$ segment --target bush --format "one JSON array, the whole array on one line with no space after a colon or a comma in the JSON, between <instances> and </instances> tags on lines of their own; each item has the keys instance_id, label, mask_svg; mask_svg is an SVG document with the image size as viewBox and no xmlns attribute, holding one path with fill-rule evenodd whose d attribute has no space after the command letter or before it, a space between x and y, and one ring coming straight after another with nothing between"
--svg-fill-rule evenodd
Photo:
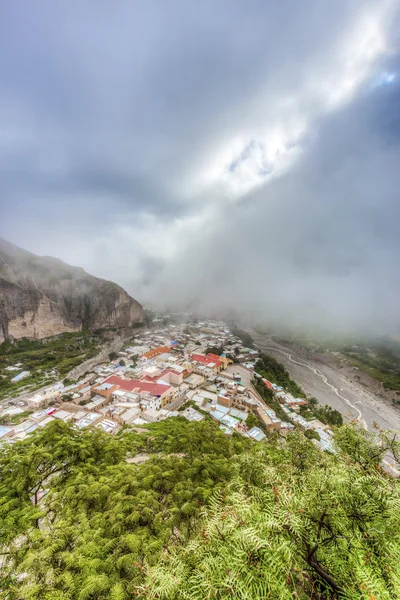
<instances>
[{"instance_id":1,"label":"bush","mask_svg":"<svg viewBox=\"0 0 400 600\"><path fill-rule=\"evenodd\" d=\"M309 429L305 431L304 434L308 439L315 439L319 441L321 439L319 433L316 431L312 429Z\"/></svg>"},{"instance_id":2,"label":"bush","mask_svg":"<svg viewBox=\"0 0 400 600\"><path fill-rule=\"evenodd\" d=\"M249 414L246 420L246 424L249 429L253 428L251 427L259 426L260 424L259 420L253 413L249 413Z\"/></svg>"}]
</instances>

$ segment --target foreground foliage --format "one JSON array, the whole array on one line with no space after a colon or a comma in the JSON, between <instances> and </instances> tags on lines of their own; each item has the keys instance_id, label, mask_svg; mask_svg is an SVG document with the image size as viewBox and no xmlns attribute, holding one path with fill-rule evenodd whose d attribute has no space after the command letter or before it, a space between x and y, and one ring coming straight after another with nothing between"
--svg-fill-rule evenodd
<instances>
[{"instance_id":1,"label":"foreground foliage","mask_svg":"<svg viewBox=\"0 0 400 600\"><path fill-rule=\"evenodd\" d=\"M380 447L364 433L343 425L337 433L338 454L323 454L300 432L259 445L236 435L226 437L213 422L190 423L179 418L151 425L143 433L124 432L115 439L98 430L76 431L64 423L54 422L25 441L1 448L0 459L0 540L4 561L0 597L11 600L120 600L132 597L169 600L210 598L269 599L391 599L400 596L400 483L384 474L379 465L389 446L393 453L399 452L396 440L383 434ZM128 462L138 455L144 461L141 465Z\"/></svg>"}]
</instances>

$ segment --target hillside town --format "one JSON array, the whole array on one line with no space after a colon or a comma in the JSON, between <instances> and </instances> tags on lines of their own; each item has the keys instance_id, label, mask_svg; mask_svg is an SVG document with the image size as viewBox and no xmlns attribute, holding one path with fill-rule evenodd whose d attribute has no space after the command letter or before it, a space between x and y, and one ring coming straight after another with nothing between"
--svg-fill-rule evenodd
<instances>
[{"instance_id":1,"label":"hillside town","mask_svg":"<svg viewBox=\"0 0 400 600\"><path fill-rule=\"evenodd\" d=\"M10 419L18 424L0 425L0 441L8 443L23 439L37 429L56 419L71 423L78 429L95 427L113 435L125 427L139 428L147 424L174 417L183 417L190 421L201 421L209 415L228 436L235 432L262 442L269 432L278 432L283 435L297 427L305 431L311 429L317 432L313 441L323 449L333 451L333 433L329 427L316 419L307 420L300 414L300 408L307 405L307 399L295 397L273 381L267 380L255 371L259 351L253 347L246 347L241 339L223 322L209 320L181 325L169 325L158 328L157 319L153 327L142 331L135 336L131 344L113 355L107 363L99 364L78 381L67 385L60 381L23 401L11 403L0 410L0 417L3 423ZM287 418L283 421L266 402L254 386L260 382L271 390ZM258 425L248 426L251 413L256 418Z\"/></svg>"}]
</instances>

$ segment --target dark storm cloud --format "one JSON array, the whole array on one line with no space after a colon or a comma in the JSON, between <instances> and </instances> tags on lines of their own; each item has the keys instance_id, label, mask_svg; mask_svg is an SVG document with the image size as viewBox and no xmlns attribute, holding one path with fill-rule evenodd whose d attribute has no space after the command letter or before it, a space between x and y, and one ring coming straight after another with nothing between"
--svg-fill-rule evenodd
<instances>
[{"instance_id":1,"label":"dark storm cloud","mask_svg":"<svg viewBox=\"0 0 400 600\"><path fill-rule=\"evenodd\" d=\"M384 83L381 76L398 72L398 62L392 51L398 18L391 0L380 3L342 0L329 3L312 0L286 3L227 1L184 2L72 1L66 3L42 0L32 3L7 0L0 5L0 235L40 253L53 254L128 286L130 291L144 301L200 303L205 293L210 306L224 305L245 311L308 319L312 315L350 322L356 315L364 323L379 313L378 285L387 287L384 304L388 319L396 318L392 300L398 289L396 262L398 251L396 234L398 141L397 79Z\"/></svg>"},{"instance_id":2,"label":"dark storm cloud","mask_svg":"<svg viewBox=\"0 0 400 600\"><path fill-rule=\"evenodd\" d=\"M395 118L398 108L396 101L398 90L396 86L390 90L378 88L321 123L318 135L300 162L287 175L249 195L231 211L229 217L208 233L196 247L175 266L181 286L175 286L176 299L181 297L185 306L197 306L201 297L204 308L214 311L222 306L245 318L283 323L287 325L324 326L338 330L359 329L377 331L398 329L400 322L398 299L400 292L400 238L399 234L400 206L398 191L400 187L400 134L393 130L388 141L386 126L376 119L384 109ZM167 279L174 280L172 271L167 270Z\"/></svg>"}]
</instances>

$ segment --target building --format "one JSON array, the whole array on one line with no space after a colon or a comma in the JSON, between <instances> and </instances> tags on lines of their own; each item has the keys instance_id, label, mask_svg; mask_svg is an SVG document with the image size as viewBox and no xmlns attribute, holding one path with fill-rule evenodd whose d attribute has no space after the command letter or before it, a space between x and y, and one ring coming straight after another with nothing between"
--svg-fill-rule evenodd
<instances>
[{"instance_id":1,"label":"building","mask_svg":"<svg viewBox=\"0 0 400 600\"><path fill-rule=\"evenodd\" d=\"M194 389L201 386L204 382L205 380L203 375L193 373L184 379L185 383L189 385L190 389Z\"/></svg>"},{"instance_id":2,"label":"building","mask_svg":"<svg viewBox=\"0 0 400 600\"><path fill-rule=\"evenodd\" d=\"M28 408L36 410L43 407L46 407L48 403L48 398L42 395L38 394L35 395L28 399Z\"/></svg>"},{"instance_id":3,"label":"building","mask_svg":"<svg viewBox=\"0 0 400 600\"><path fill-rule=\"evenodd\" d=\"M206 356L198 354L192 354L191 359L197 363L211 370L215 374L219 374L222 368L223 364L216 355L208 355ZM210 356L216 357L211 359Z\"/></svg>"},{"instance_id":4,"label":"building","mask_svg":"<svg viewBox=\"0 0 400 600\"><path fill-rule=\"evenodd\" d=\"M222 369L226 369L232 362L230 359L223 355L219 356L215 354L211 353L207 353L206 358L207 358L214 362L218 362L221 363L221 367Z\"/></svg>"},{"instance_id":5,"label":"building","mask_svg":"<svg viewBox=\"0 0 400 600\"><path fill-rule=\"evenodd\" d=\"M153 382L171 384L177 386L181 385L183 382L183 377L184 369L181 370L177 367L172 367L162 370L157 368L157 374L153 375L153 376L146 374L146 377L143 378L143 381L148 380ZM144 373L146 373L146 369L144 369Z\"/></svg>"},{"instance_id":6,"label":"building","mask_svg":"<svg viewBox=\"0 0 400 600\"><path fill-rule=\"evenodd\" d=\"M281 427L281 420L277 418L273 410L268 407L258 406L256 411L258 416L265 426L268 431L279 431Z\"/></svg>"},{"instance_id":7,"label":"building","mask_svg":"<svg viewBox=\"0 0 400 600\"><path fill-rule=\"evenodd\" d=\"M14 429L0 425L0 440L10 437L14 434Z\"/></svg>"},{"instance_id":8,"label":"building","mask_svg":"<svg viewBox=\"0 0 400 600\"><path fill-rule=\"evenodd\" d=\"M18 382L24 378L30 375L30 372L28 371L23 371L17 375L13 378L12 377L11 382Z\"/></svg>"},{"instance_id":9,"label":"building","mask_svg":"<svg viewBox=\"0 0 400 600\"><path fill-rule=\"evenodd\" d=\"M119 389L129 392L133 392L139 395L141 400L144 395L148 394L160 399L161 406L163 406L172 400L174 396L174 388L167 384L155 383L147 381L134 379L128 380L123 379L118 376L112 376L107 379L105 383L111 384Z\"/></svg>"},{"instance_id":10,"label":"building","mask_svg":"<svg viewBox=\"0 0 400 600\"><path fill-rule=\"evenodd\" d=\"M117 388L116 385L113 384L107 381L98 385L92 386L91 390L91 394L92 396L97 395L101 396L105 398L108 403L111 399L113 392L115 392Z\"/></svg>"},{"instance_id":11,"label":"building","mask_svg":"<svg viewBox=\"0 0 400 600\"><path fill-rule=\"evenodd\" d=\"M249 437L257 441L261 441L265 439L267 437L266 436L263 431L259 428L255 426L248 431L247 434Z\"/></svg>"},{"instance_id":12,"label":"building","mask_svg":"<svg viewBox=\"0 0 400 600\"><path fill-rule=\"evenodd\" d=\"M146 361L154 358L162 354L166 354L170 353L171 349L169 346L159 346L142 355L141 359Z\"/></svg>"},{"instance_id":13,"label":"building","mask_svg":"<svg viewBox=\"0 0 400 600\"><path fill-rule=\"evenodd\" d=\"M158 410L156 410L149 408L143 412L141 416L145 421L150 422L156 422L162 420L164 417L162 413Z\"/></svg>"}]
</instances>

